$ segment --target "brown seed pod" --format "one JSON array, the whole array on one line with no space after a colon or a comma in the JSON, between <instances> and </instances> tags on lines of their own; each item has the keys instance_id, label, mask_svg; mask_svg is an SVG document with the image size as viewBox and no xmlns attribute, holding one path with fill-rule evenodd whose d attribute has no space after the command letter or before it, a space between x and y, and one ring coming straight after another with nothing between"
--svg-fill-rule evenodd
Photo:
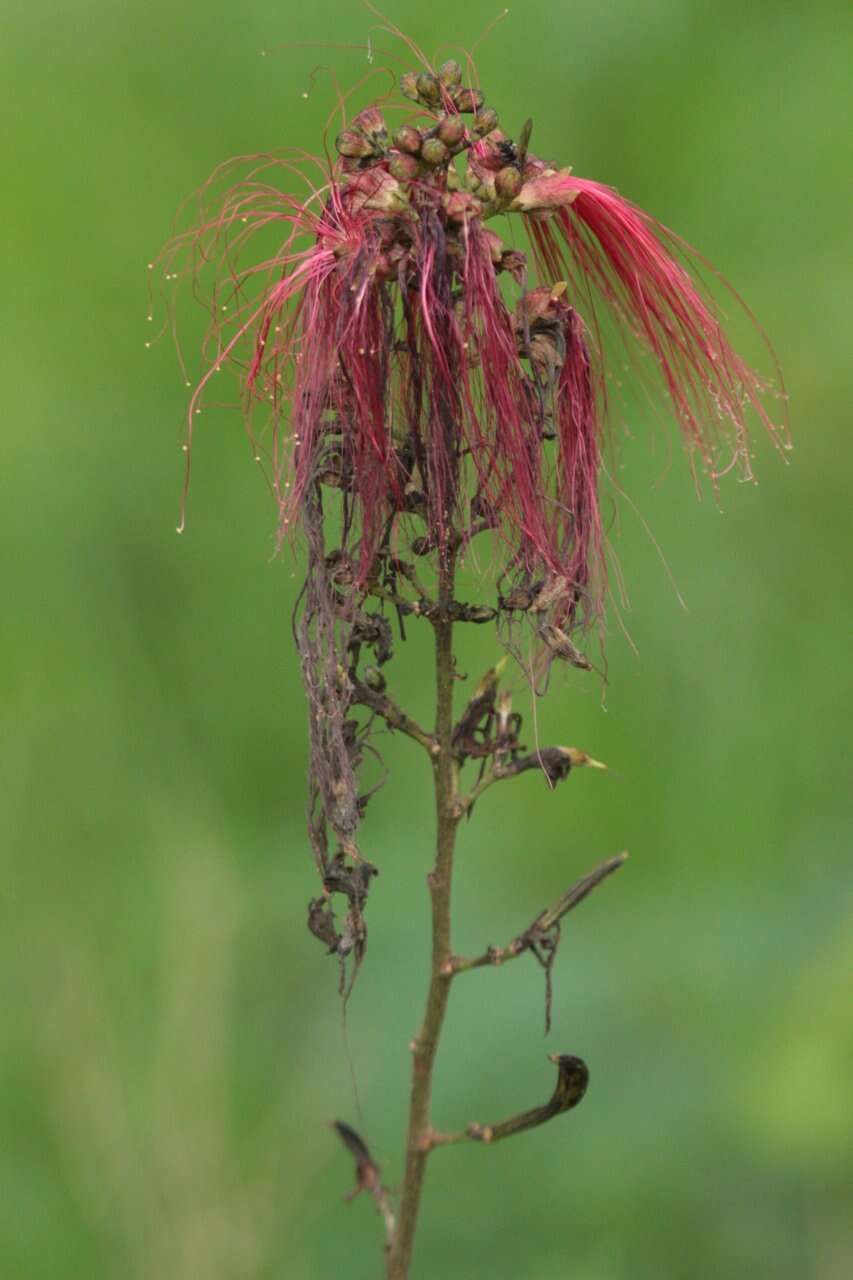
<instances>
[{"instance_id":1,"label":"brown seed pod","mask_svg":"<svg viewBox=\"0 0 853 1280\"><path fill-rule=\"evenodd\" d=\"M580 669L590 671L594 668L584 654L579 651L567 634L554 624L544 623L539 626L539 635L554 656Z\"/></svg>"}]
</instances>

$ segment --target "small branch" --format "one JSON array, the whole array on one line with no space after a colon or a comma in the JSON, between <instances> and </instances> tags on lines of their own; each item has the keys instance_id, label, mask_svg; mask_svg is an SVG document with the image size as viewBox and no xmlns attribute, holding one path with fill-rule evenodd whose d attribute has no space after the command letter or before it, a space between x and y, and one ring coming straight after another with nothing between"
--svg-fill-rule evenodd
<instances>
[{"instance_id":1,"label":"small branch","mask_svg":"<svg viewBox=\"0 0 853 1280\"><path fill-rule=\"evenodd\" d=\"M460 815L468 814L481 795L497 782L516 777L526 771L539 770L544 774L548 786L552 788L559 782L565 780L573 768L585 766L602 769L607 767L576 748L553 746L544 748L513 760L501 760L496 758L494 764L475 785L469 793L459 799Z\"/></svg>"},{"instance_id":2,"label":"small branch","mask_svg":"<svg viewBox=\"0 0 853 1280\"><path fill-rule=\"evenodd\" d=\"M395 1226L395 1218L388 1191L382 1184L380 1168L373 1159L365 1142L351 1127L340 1121L334 1121L333 1126L344 1145L353 1157L356 1165L356 1186L345 1198L349 1203L363 1191L367 1191L373 1198L384 1222L386 1242L386 1249L390 1249Z\"/></svg>"},{"instance_id":3,"label":"small branch","mask_svg":"<svg viewBox=\"0 0 853 1280\"><path fill-rule=\"evenodd\" d=\"M390 728L404 733L420 744L433 757L437 754L438 744L435 736L427 732L402 710L392 698L383 692L372 690L358 678L351 675L353 693L352 704L365 706L386 721Z\"/></svg>"},{"instance_id":4,"label":"small branch","mask_svg":"<svg viewBox=\"0 0 853 1280\"><path fill-rule=\"evenodd\" d=\"M621 867L629 856L626 850L604 861L572 886L551 906L545 909L531 926L528 932L545 932L559 922L565 914L577 905L606 878Z\"/></svg>"},{"instance_id":5,"label":"small branch","mask_svg":"<svg viewBox=\"0 0 853 1280\"><path fill-rule=\"evenodd\" d=\"M434 601L426 597L410 600L378 584L371 584L368 590L368 594L392 604L398 609L401 616L423 618L438 626L459 622L482 624L493 622L497 615L497 609L490 606L465 603L458 600Z\"/></svg>"},{"instance_id":6,"label":"small branch","mask_svg":"<svg viewBox=\"0 0 853 1280\"><path fill-rule=\"evenodd\" d=\"M569 911L577 905L605 879L622 865L628 857L628 852L623 852L604 861L568 889L552 904L548 907L521 933L505 947L490 947L479 956L472 958L453 956L448 963L448 973L452 976L473 969L490 965L497 966L535 948L543 936L549 934Z\"/></svg>"},{"instance_id":7,"label":"small branch","mask_svg":"<svg viewBox=\"0 0 853 1280\"><path fill-rule=\"evenodd\" d=\"M392 604L398 609L403 616L429 616L436 608L435 603L427 598L412 601L392 590L373 582L367 590L367 594Z\"/></svg>"},{"instance_id":8,"label":"small branch","mask_svg":"<svg viewBox=\"0 0 853 1280\"><path fill-rule=\"evenodd\" d=\"M544 1105L519 1114L499 1123L490 1125L472 1124L462 1131L446 1134L433 1132L429 1136L430 1147L456 1144L467 1141L493 1143L545 1123L554 1117L577 1106L582 1099L588 1086L589 1072L584 1061L574 1055L549 1055L549 1060L558 1065L558 1077L554 1092L548 1102Z\"/></svg>"}]
</instances>

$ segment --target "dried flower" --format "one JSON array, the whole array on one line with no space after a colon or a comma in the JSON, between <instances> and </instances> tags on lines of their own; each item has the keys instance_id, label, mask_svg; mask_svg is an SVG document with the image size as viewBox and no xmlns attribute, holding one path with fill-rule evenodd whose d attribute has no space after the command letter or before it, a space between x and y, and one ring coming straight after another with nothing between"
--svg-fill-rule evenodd
<instances>
[{"instance_id":1,"label":"dried flower","mask_svg":"<svg viewBox=\"0 0 853 1280\"><path fill-rule=\"evenodd\" d=\"M343 160L303 202L252 176L228 191L220 212L168 251L192 250L202 267L221 249L223 267L232 261L231 240L244 256L255 233L279 225L286 235L277 253L227 279L234 296L225 316L214 309L210 365L191 399L191 424L214 373L227 361L238 364L252 434L260 405L271 406L274 429L272 481L285 531L297 526L308 494L320 475L343 495L344 543L356 566L356 586L367 582L391 515L410 516L415 492L428 526L442 538L474 498L479 518L500 533L518 579L560 576L567 584L563 601L555 601L553 622L569 629L599 616L603 589L602 533L597 491L603 404L602 352L580 315L596 291L655 360L680 427L713 479L735 464L750 475L746 406L781 440L762 401L763 384L728 343L712 301L689 276L684 260L692 251L654 219L602 184L550 167L527 151L528 126L519 145L490 125L498 118L451 60L437 70L402 77L403 92L440 111L436 121L401 126L390 141L384 115L375 105L364 108L336 139ZM529 271L519 250L504 250L486 222L500 213L523 216L540 285L510 310L496 280L502 269L522 283ZM458 190L450 153L468 150L466 189ZM476 100L478 113L468 130L461 115ZM251 292L265 272L269 283Z\"/></svg>"},{"instance_id":2,"label":"dried flower","mask_svg":"<svg viewBox=\"0 0 853 1280\"><path fill-rule=\"evenodd\" d=\"M529 152L530 121L515 142L497 129L497 115L455 61L401 77L402 95L426 108L418 125L407 121L390 138L383 111L368 105L337 136L338 161L317 164L318 179L301 199L279 190L269 172L298 173L292 161L260 158L196 229L172 242L164 256L168 279L184 254L196 279L218 262L219 279L210 298L213 321L204 349L208 365L190 399L188 451L195 417L223 365L236 367L254 456L266 460L284 536L301 525L309 546L308 580L298 635L312 706L313 803L312 842L324 876L330 865L324 827L331 826L339 851L358 860L355 834L366 799L357 793L355 774L363 743L346 715L352 699L351 650L372 646L377 668L390 654L390 638L363 605L367 591L397 573L400 552L444 556L491 529L504 558L499 605L503 616L528 612L545 654L588 668L571 636L600 617L605 587L603 534L598 492L604 409L604 361L595 309L596 296L652 356L685 439L714 481L733 466L750 475L747 406L780 444L786 440L763 404L763 384L729 344L713 301L686 270L693 251L664 226L606 186L549 165ZM520 249L506 249L487 222L498 215L520 220L532 247L531 263ZM350 895L351 932L361 940L361 897ZM257 235L279 234L277 246L250 256ZM328 527L337 530L334 574L325 541ZM502 272L518 287L514 302L500 285ZM269 417L270 437L262 446L261 414ZM466 153L464 172L454 166L457 153Z\"/></svg>"}]
</instances>

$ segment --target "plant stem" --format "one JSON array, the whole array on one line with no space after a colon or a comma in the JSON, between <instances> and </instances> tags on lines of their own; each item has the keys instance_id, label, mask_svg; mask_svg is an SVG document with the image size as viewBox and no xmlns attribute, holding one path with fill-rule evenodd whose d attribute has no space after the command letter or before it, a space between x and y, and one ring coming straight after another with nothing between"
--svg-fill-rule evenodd
<instances>
[{"instance_id":1,"label":"plant stem","mask_svg":"<svg viewBox=\"0 0 853 1280\"><path fill-rule=\"evenodd\" d=\"M453 625L450 616L455 574L455 552L449 545L440 556L437 617L433 621L435 640L436 699L435 739L439 749L433 762L436 811L436 859L428 878L432 911L432 958L431 975L424 1020L412 1046L412 1081L404 1183L397 1225L388 1261L387 1280L408 1280L410 1265L427 1158L429 1154L431 1127L430 1105L432 1074L452 981L451 956L451 894L454 848L458 822L458 766L452 749L454 664L453 659Z\"/></svg>"}]
</instances>

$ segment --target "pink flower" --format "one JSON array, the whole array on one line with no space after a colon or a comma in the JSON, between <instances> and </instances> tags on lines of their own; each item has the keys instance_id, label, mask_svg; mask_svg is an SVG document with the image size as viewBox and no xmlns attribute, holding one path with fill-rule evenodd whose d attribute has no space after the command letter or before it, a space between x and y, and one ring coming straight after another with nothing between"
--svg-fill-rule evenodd
<instances>
[{"instance_id":1,"label":"pink flower","mask_svg":"<svg viewBox=\"0 0 853 1280\"><path fill-rule=\"evenodd\" d=\"M503 547L509 578L516 583L559 584L547 593L550 622L570 630L600 616L605 582L602 526L598 494L605 374L596 308L603 301L628 334L650 352L684 437L714 481L734 465L749 476L748 408L781 444L786 439L765 408L763 383L731 347L712 299L687 271L694 252L661 224L605 185L547 166L494 127L497 117L452 62L438 70L404 77L404 93L422 108L393 135L378 106L367 107L337 136L338 162L313 162L317 178L302 201L281 191L269 173L295 174L293 162L257 157L244 179L226 190L216 211L171 244L164 257L168 279L181 259L197 282L214 265L211 326L203 350L208 364L190 400L188 447L195 419L226 363L236 369L253 453L265 463L285 533L298 524L311 495L323 489L338 494L342 561L352 565L352 591L364 588L389 537L440 551L450 537L464 547L479 529L493 529ZM498 216L522 218L532 246L532 270L520 249L508 249L487 222ZM272 236L279 242L252 257L253 245ZM502 273L517 287L514 304L500 282ZM464 177L454 165L456 156L468 159Z\"/></svg>"}]
</instances>

